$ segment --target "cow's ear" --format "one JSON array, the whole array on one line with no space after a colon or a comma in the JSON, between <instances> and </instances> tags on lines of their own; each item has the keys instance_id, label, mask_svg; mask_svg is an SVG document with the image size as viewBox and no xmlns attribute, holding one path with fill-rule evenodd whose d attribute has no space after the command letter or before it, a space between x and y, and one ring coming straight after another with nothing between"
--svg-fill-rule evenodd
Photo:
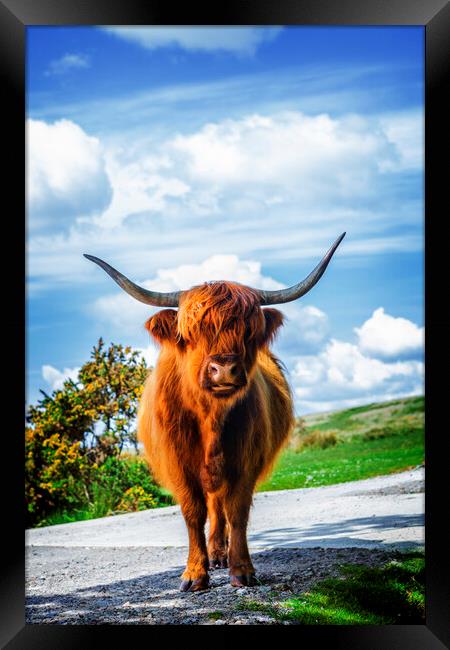
<instances>
[{"instance_id":1,"label":"cow's ear","mask_svg":"<svg viewBox=\"0 0 450 650\"><path fill-rule=\"evenodd\" d=\"M147 320L145 324L146 329L149 331L150 335L160 343L167 342L177 343L177 311L170 309L165 309L158 312Z\"/></svg>"},{"instance_id":2,"label":"cow's ear","mask_svg":"<svg viewBox=\"0 0 450 650\"><path fill-rule=\"evenodd\" d=\"M263 336L263 344L269 344L273 339L279 327L283 324L284 320L284 316L281 312L276 309L272 308L266 308L262 310L264 316L265 322L265 330Z\"/></svg>"}]
</instances>

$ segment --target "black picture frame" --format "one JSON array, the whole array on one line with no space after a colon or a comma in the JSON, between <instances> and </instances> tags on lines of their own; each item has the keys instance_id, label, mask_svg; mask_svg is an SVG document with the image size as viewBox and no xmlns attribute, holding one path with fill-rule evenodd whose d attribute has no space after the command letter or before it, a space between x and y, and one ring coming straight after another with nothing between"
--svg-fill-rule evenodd
<instances>
[{"instance_id":1,"label":"black picture frame","mask_svg":"<svg viewBox=\"0 0 450 650\"><path fill-rule=\"evenodd\" d=\"M8 379L8 389L4 391L4 412L8 417L3 433L5 454L2 473L6 480L3 491L3 537L5 546L1 585L0 644L8 649L89 647L97 643L105 643L110 633L115 644L123 642L132 647L137 642L136 633L150 640L162 627L116 626L112 629L102 626L25 625L25 573L23 511L23 396L25 392L22 370L26 365L24 288L22 271L26 263L23 246L25 238L24 200L25 94L26 27L34 25L227 25L231 24L258 25L300 24L312 25L422 25L425 30L426 91L425 96L425 304L426 486L425 499L426 521L426 624L412 626L294 627L297 643L332 643L334 648L431 650L450 647L450 620L448 553L449 549L447 491L448 466L446 408L448 366L447 357L450 322L444 267L448 257L444 228L449 215L444 194L448 184L448 132L449 100L444 91L449 79L450 6L447 0L382 0L375 2L356 0L279 0L275 2L231 2L215 8L188 3L179 7L143 0L91 0L0 0L0 62L3 83L2 106L11 146L4 149L8 170L4 189L6 196L4 255L11 249L17 268L12 278L4 271L6 289L3 317L7 325L4 365ZM255 630L239 629L240 641ZM292 627L276 627L276 634L292 631ZM183 634L193 634L189 626L183 626ZM221 627L221 634L233 634L228 628ZM162 631L169 634L177 630L170 626Z\"/></svg>"}]
</instances>

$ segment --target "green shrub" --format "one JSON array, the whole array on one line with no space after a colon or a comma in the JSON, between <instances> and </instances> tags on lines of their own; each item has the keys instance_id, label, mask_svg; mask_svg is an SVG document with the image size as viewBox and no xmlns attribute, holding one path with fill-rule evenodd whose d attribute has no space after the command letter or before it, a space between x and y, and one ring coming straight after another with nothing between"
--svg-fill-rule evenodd
<instances>
[{"instance_id":1,"label":"green shrub","mask_svg":"<svg viewBox=\"0 0 450 650\"><path fill-rule=\"evenodd\" d=\"M125 491L123 497L117 506L117 511L131 512L143 510L156 507L158 503L154 496L147 494L142 486L133 486Z\"/></svg>"},{"instance_id":2,"label":"green shrub","mask_svg":"<svg viewBox=\"0 0 450 650\"><path fill-rule=\"evenodd\" d=\"M414 434L423 430L423 418L411 415L400 417L395 421L385 425L374 427L365 432L362 436L364 440L373 440L385 438L390 436L407 435Z\"/></svg>"},{"instance_id":3,"label":"green shrub","mask_svg":"<svg viewBox=\"0 0 450 650\"><path fill-rule=\"evenodd\" d=\"M25 504L26 526L33 526L54 512L80 508L87 498L86 485L89 481L90 469L82 450L79 441L72 441L58 431L50 435L40 424L33 428L26 426L25 445Z\"/></svg>"},{"instance_id":4,"label":"green shrub","mask_svg":"<svg viewBox=\"0 0 450 650\"><path fill-rule=\"evenodd\" d=\"M75 514L79 517L102 516L111 512L119 505L126 491L140 484L146 495L153 497L146 502L160 504L160 493L152 481L143 459L118 459L125 446L132 445L137 449L137 438L134 424L144 381L149 372L144 361L135 350L111 343L107 348L101 338L92 351L90 360L81 366L76 380L67 379L61 388L53 391L51 395L41 391L43 398L27 409L25 433L25 505L26 527L33 526L58 519L66 520Z\"/></svg>"},{"instance_id":5,"label":"green shrub","mask_svg":"<svg viewBox=\"0 0 450 650\"><path fill-rule=\"evenodd\" d=\"M362 435L363 439L368 441L382 439L395 434L395 432L392 427L386 426L382 428L380 427L376 427L367 431Z\"/></svg>"},{"instance_id":6,"label":"green shrub","mask_svg":"<svg viewBox=\"0 0 450 650\"><path fill-rule=\"evenodd\" d=\"M170 501L155 484L144 459L138 456L133 458L109 457L98 469L92 489L94 501L98 501L99 508L107 509L112 512L124 509L124 496L128 493L126 501L128 505L126 509L130 509L130 504L134 502L132 496L141 495L137 509L142 509L142 503L149 503L148 507L154 507L165 504Z\"/></svg>"},{"instance_id":7,"label":"green shrub","mask_svg":"<svg viewBox=\"0 0 450 650\"><path fill-rule=\"evenodd\" d=\"M319 448L324 449L336 445L340 440L337 431L333 430L323 431L315 430L308 433L295 436L291 445L291 446L295 452L299 453L308 448Z\"/></svg>"},{"instance_id":8,"label":"green shrub","mask_svg":"<svg viewBox=\"0 0 450 650\"><path fill-rule=\"evenodd\" d=\"M44 516L37 517L32 521L32 525L39 526L44 526L102 517L114 514L118 512L131 512L173 504L172 497L155 485L144 458L137 456L123 458L119 457L108 457L99 467L95 464L90 467L89 480L74 482L70 492L66 489L66 499L58 501L58 506L44 513Z\"/></svg>"}]
</instances>

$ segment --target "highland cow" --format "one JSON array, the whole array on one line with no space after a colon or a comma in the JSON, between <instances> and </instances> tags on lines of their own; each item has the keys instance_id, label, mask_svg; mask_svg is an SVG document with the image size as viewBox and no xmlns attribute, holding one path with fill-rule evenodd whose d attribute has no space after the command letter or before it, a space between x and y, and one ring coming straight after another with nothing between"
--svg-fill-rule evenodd
<instances>
[{"instance_id":1,"label":"highland cow","mask_svg":"<svg viewBox=\"0 0 450 650\"><path fill-rule=\"evenodd\" d=\"M156 366L147 378L140 404L138 419L138 436L143 445L152 472L157 481L169 490L180 505L189 535L189 556L180 587L182 591L196 591L209 588L209 569L229 567L232 586L255 585L256 578L247 543L247 525L254 489L270 472L294 425L293 399L281 365L269 347L284 320L281 311L263 306L288 302L303 296L318 282L345 233L343 233L306 279L290 288L272 291L257 290L229 281L208 282L185 291L159 293L139 287L99 258L85 255L99 265L130 295L147 304L167 307L149 318L145 325L150 334L162 347ZM205 524L209 518L208 543L205 536Z\"/></svg>"}]
</instances>

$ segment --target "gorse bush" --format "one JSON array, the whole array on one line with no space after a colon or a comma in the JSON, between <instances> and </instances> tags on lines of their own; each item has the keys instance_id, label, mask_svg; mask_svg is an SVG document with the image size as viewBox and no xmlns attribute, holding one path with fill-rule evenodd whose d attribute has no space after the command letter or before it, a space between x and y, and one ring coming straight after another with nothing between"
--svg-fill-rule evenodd
<instances>
[{"instance_id":1,"label":"gorse bush","mask_svg":"<svg viewBox=\"0 0 450 650\"><path fill-rule=\"evenodd\" d=\"M135 486L128 489L116 508L120 511L137 511L155 507L158 505L157 500L151 495L146 493L142 486Z\"/></svg>"},{"instance_id":2,"label":"gorse bush","mask_svg":"<svg viewBox=\"0 0 450 650\"><path fill-rule=\"evenodd\" d=\"M154 483L144 460L137 455L122 457L125 444L138 450L134 425L143 384L149 370L138 353L113 343L106 349L101 338L91 353L91 359L80 368L77 381L66 380L62 388L49 395L42 391L43 399L28 409L25 433L25 499L26 525L30 526L102 516L113 513L158 506L170 501Z\"/></svg>"},{"instance_id":3,"label":"gorse bush","mask_svg":"<svg viewBox=\"0 0 450 650\"><path fill-rule=\"evenodd\" d=\"M92 466L88 482L75 484L74 489L77 498L70 502L61 502L56 506L44 517L33 525L41 526L97 518L124 512L130 512L172 504L173 500L157 486L153 482L144 459L139 456L131 459L126 457L109 458L101 466Z\"/></svg>"},{"instance_id":4,"label":"gorse bush","mask_svg":"<svg viewBox=\"0 0 450 650\"><path fill-rule=\"evenodd\" d=\"M79 507L85 499L84 488L89 483L90 467L78 441L72 442L58 432L48 437L41 425L34 428L27 428L25 436L25 475L26 479L25 488L27 524L34 524L47 514L55 510Z\"/></svg>"},{"instance_id":5,"label":"gorse bush","mask_svg":"<svg viewBox=\"0 0 450 650\"><path fill-rule=\"evenodd\" d=\"M95 484L100 493L104 492L110 500L111 505L110 512L116 511L131 510L130 505L135 497L142 496L136 502L136 510L141 510L144 503L148 503L148 507L155 507L171 501L164 497L160 490L153 482L145 461L141 457L131 458L110 457L98 469Z\"/></svg>"}]
</instances>

